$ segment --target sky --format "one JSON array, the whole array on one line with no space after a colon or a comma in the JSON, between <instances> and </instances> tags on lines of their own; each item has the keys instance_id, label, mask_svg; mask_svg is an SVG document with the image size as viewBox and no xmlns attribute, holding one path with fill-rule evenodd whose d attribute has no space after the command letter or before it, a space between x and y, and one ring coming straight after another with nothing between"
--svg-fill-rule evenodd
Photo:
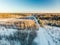
<instances>
[{"instance_id":1,"label":"sky","mask_svg":"<svg viewBox=\"0 0 60 45\"><path fill-rule=\"evenodd\" d=\"M34 13L32 12L39 13L50 13L48 12L53 13L59 13L60 11L60 0L0 0L0 12L10 12L14 13L12 12L16 13L14 12L19 13L26 13L24 12L31 13L29 12Z\"/></svg>"}]
</instances>

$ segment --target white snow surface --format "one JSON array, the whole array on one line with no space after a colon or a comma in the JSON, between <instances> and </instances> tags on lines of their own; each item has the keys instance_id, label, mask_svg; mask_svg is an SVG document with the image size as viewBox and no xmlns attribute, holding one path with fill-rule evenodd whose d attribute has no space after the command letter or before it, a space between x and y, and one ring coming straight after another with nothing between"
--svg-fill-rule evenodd
<instances>
[{"instance_id":1,"label":"white snow surface","mask_svg":"<svg viewBox=\"0 0 60 45\"><path fill-rule=\"evenodd\" d=\"M54 27L45 25L44 27L40 27L38 31L37 32L37 36L34 40L35 43L36 41L37 45L60 45L60 40L59 42L60 36L60 27ZM0 27L0 35L5 35L9 36L11 33L13 36L13 32L16 32L18 30L14 29L7 29L4 27ZM0 45L10 45L9 41L7 39L6 41L4 37L1 41L0 39ZM18 41L14 41L15 45L20 45L20 42ZM53 32L53 33L52 34L52 32ZM13 42L13 41L12 40L12 42ZM57 42L57 43L56 44L56 42Z\"/></svg>"}]
</instances>

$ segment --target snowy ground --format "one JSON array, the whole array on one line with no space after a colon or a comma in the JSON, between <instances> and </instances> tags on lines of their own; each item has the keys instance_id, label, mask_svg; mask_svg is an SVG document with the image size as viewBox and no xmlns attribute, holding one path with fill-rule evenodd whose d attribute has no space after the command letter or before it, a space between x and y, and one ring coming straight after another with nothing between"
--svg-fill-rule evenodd
<instances>
[{"instance_id":1,"label":"snowy ground","mask_svg":"<svg viewBox=\"0 0 60 45\"><path fill-rule=\"evenodd\" d=\"M48 26L46 24L45 28L46 32L52 37L52 39L56 45L60 45L60 27Z\"/></svg>"},{"instance_id":2,"label":"snowy ground","mask_svg":"<svg viewBox=\"0 0 60 45\"><path fill-rule=\"evenodd\" d=\"M50 36L46 31L45 28L41 27L40 26L40 30L37 32L37 36L35 40L34 40L37 44L38 45L55 45L55 44Z\"/></svg>"},{"instance_id":3,"label":"snowy ground","mask_svg":"<svg viewBox=\"0 0 60 45\"><path fill-rule=\"evenodd\" d=\"M45 25L44 27L40 27L38 31L37 30L37 35L33 42L34 42L36 43L31 45L60 45L60 28L58 27L53 27ZM12 40L10 41L5 38L6 36L13 35L14 37L14 32L15 34L17 30L15 29L7 29L4 27L0 27L0 45L21 45L21 42L18 40L14 41ZM25 45L27 45L26 43ZM1 37L2 37L2 38L1 39ZM26 41L25 40L25 42L26 42Z\"/></svg>"}]
</instances>

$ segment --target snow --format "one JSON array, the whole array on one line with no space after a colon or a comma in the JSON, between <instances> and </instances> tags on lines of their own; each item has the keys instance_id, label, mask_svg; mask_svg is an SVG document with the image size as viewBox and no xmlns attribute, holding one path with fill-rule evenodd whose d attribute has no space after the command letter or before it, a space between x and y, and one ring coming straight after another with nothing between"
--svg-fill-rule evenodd
<instances>
[{"instance_id":1,"label":"snow","mask_svg":"<svg viewBox=\"0 0 60 45\"><path fill-rule=\"evenodd\" d=\"M9 36L10 34L14 35L12 34L18 30L15 29L9 29L11 28L7 29L4 27L0 27L0 35L5 35Z\"/></svg>"},{"instance_id":2,"label":"snow","mask_svg":"<svg viewBox=\"0 0 60 45\"><path fill-rule=\"evenodd\" d=\"M38 31L37 32L37 37L33 40L35 41L32 41L37 43L37 45L60 45L60 40L59 42L60 36L60 28L58 27L54 27L45 25L44 27L40 27ZM11 28L7 29L4 27L0 27L0 37L2 34L2 36L6 35L7 36L11 35L9 34L13 35L14 33L15 32L18 30L14 29L9 29ZM0 45L10 45L10 42L4 38L3 37L1 41L0 39ZM12 41L11 40L12 44L13 45L14 42L14 45L21 45L19 41Z\"/></svg>"},{"instance_id":3,"label":"snow","mask_svg":"<svg viewBox=\"0 0 60 45\"><path fill-rule=\"evenodd\" d=\"M19 41L15 41L7 40L5 36L7 36L7 37L11 35L15 35L13 34L18 30L14 29L9 29L11 28L6 29L4 26L0 26L0 45L21 45Z\"/></svg>"},{"instance_id":4,"label":"snow","mask_svg":"<svg viewBox=\"0 0 60 45\"><path fill-rule=\"evenodd\" d=\"M48 26L46 24L45 28L47 32L52 38L52 39L56 45L60 45L60 27Z\"/></svg>"},{"instance_id":5,"label":"snow","mask_svg":"<svg viewBox=\"0 0 60 45\"><path fill-rule=\"evenodd\" d=\"M37 33L37 36L35 40L33 41L37 42L38 45L55 45L55 44L52 39L48 34L44 28L40 27L40 29Z\"/></svg>"}]
</instances>

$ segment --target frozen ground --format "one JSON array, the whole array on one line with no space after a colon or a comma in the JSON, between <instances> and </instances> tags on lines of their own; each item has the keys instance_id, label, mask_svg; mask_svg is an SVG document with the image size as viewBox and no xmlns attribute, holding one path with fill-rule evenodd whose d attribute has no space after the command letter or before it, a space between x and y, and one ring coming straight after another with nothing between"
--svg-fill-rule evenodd
<instances>
[{"instance_id":1,"label":"frozen ground","mask_svg":"<svg viewBox=\"0 0 60 45\"><path fill-rule=\"evenodd\" d=\"M55 44L56 45L60 45L60 27L48 26L46 24L45 29L46 31L50 36Z\"/></svg>"},{"instance_id":2,"label":"frozen ground","mask_svg":"<svg viewBox=\"0 0 60 45\"><path fill-rule=\"evenodd\" d=\"M5 27L0 27L0 45L29 45L30 44L30 45L60 45L60 28L59 27L51 27L51 26L48 26L46 25L44 27L40 27L39 30L37 31L37 33L34 32L34 33L30 33L28 32L28 33L23 33L21 32L21 33L18 33L18 36L17 36L17 29L10 29L10 28L6 29ZM32 41L32 44L30 44L31 41ZM19 34L20 34L20 37L19 37ZM36 34L38 35L36 36ZM22 41L22 40L24 40ZM30 40L32 40L30 41ZM24 34L25 34L25 35ZM32 34L32 35L31 35ZM22 35L23 35L23 36ZM28 43L29 43L29 44Z\"/></svg>"},{"instance_id":3,"label":"frozen ground","mask_svg":"<svg viewBox=\"0 0 60 45\"><path fill-rule=\"evenodd\" d=\"M40 29L37 33L37 36L35 40L34 40L37 44L38 45L60 45L60 28L58 27L54 27L45 25L44 27L40 27Z\"/></svg>"}]
</instances>

